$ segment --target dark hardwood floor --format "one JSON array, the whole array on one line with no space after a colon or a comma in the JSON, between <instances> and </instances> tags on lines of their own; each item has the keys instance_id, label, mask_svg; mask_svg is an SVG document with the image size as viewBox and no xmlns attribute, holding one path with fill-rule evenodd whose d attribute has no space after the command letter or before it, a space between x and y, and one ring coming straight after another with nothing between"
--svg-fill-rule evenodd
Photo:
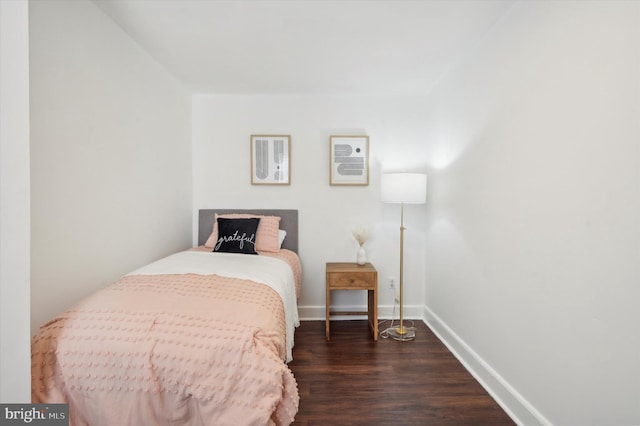
<instances>
[{"instance_id":1,"label":"dark hardwood floor","mask_svg":"<svg viewBox=\"0 0 640 426\"><path fill-rule=\"evenodd\" d=\"M493 425L511 425L515 424L422 321L416 321L417 335L415 341L403 342L380 338L376 343L371 338L366 321L331 321L331 341L325 339L324 321L304 321L295 333L294 359L289 365L298 383L301 401L294 425Z\"/></svg>"}]
</instances>

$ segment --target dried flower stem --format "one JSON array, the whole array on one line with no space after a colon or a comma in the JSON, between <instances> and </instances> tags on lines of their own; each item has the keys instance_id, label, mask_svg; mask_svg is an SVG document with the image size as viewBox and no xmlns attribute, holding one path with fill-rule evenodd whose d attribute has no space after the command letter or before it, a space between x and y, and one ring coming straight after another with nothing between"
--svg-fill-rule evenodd
<instances>
[{"instance_id":1,"label":"dried flower stem","mask_svg":"<svg viewBox=\"0 0 640 426\"><path fill-rule=\"evenodd\" d=\"M357 228L352 231L354 237L359 244L361 246L365 244L368 239L369 235L369 231L365 228Z\"/></svg>"}]
</instances>

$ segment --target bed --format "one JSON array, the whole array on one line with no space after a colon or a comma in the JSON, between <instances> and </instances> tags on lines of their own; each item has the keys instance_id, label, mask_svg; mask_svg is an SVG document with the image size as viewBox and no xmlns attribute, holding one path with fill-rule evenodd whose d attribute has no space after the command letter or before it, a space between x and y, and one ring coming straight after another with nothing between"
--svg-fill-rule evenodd
<instances>
[{"instance_id":1,"label":"bed","mask_svg":"<svg viewBox=\"0 0 640 426\"><path fill-rule=\"evenodd\" d=\"M299 397L296 381L287 364L292 358L294 328L299 324L296 304L300 289L301 268L298 256L298 215L296 210L199 210L198 246L166 257L136 270L90 296L41 327L32 340L32 403L69 403L70 425L286 425L292 422L298 409Z\"/></svg>"}]
</instances>

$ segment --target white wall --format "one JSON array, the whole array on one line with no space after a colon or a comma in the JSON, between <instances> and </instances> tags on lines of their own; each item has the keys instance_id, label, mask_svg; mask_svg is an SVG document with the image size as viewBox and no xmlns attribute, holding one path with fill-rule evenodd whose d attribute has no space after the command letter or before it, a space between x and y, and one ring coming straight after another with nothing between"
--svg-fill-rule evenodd
<instances>
[{"instance_id":1,"label":"white wall","mask_svg":"<svg viewBox=\"0 0 640 426\"><path fill-rule=\"evenodd\" d=\"M366 245L370 260L378 270L380 277L398 276L400 206L381 204L379 193L380 170L424 171L427 148L427 129L421 121L425 108L424 97L328 96L219 96L197 95L193 101L193 157L194 213L200 208L299 208L300 232L300 253L304 272L299 312L303 318L324 318L325 290L325 261L355 261L357 246L352 236L352 229L359 226L368 226L372 237ZM290 186L252 186L250 178L250 134L291 134L292 181ZM329 136L343 134L369 135L370 139L370 186L329 186ZM407 206L405 213L407 230L405 245L406 299L407 313L421 316L424 286L423 245L425 206ZM340 309L366 305L365 292L345 292L335 294L334 304ZM393 293L382 286L379 299L383 315L392 308Z\"/></svg>"},{"instance_id":2,"label":"white wall","mask_svg":"<svg viewBox=\"0 0 640 426\"><path fill-rule=\"evenodd\" d=\"M429 322L496 392L524 424L540 422L562 425L640 425L640 309L640 37L640 2L557 2L517 2L507 18L476 46L475 53L439 86L430 101L434 108L428 119L429 139L435 141L433 162L440 170L432 175L428 209L426 306ZM502 391L513 391L513 400Z\"/></svg>"},{"instance_id":3,"label":"white wall","mask_svg":"<svg viewBox=\"0 0 640 426\"><path fill-rule=\"evenodd\" d=\"M0 1L0 10L0 112L0 403L22 403L30 401L29 264L29 212L30 208L29 191L29 81L28 77L29 61L28 4L20 1Z\"/></svg>"},{"instance_id":4,"label":"white wall","mask_svg":"<svg viewBox=\"0 0 640 426\"><path fill-rule=\"evenodd\" d=\"M91 2L85 1L30 2L31 107L32 251L32 331L80 299L140 265L189 246L191 237L191 201L190 96L176 80L172 77Z\"/></svg>"}]
</instances>

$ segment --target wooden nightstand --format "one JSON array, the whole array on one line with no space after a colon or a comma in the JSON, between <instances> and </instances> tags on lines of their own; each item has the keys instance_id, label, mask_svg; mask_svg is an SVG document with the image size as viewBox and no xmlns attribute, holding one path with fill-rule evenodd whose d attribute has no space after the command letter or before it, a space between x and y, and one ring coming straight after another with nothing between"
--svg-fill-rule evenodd
<instances>
[{"instance_id":1,"label":"wooden nightstand","mask_svg":"<svg viewBox=\"0 0 640 426\"><path fill-rule=\"evenodd\" d=\"M330 315L368 315L369 324L374 341L378 340L377 297L377 283L378 285L377 271L369 262L364 265L360 265L351 262L337 263L329 263L326 263L326 339L330 340ZM364 312L330 312L330 292L333 290L368 290L368 311Z\"/></svg>"}]
</instances>

